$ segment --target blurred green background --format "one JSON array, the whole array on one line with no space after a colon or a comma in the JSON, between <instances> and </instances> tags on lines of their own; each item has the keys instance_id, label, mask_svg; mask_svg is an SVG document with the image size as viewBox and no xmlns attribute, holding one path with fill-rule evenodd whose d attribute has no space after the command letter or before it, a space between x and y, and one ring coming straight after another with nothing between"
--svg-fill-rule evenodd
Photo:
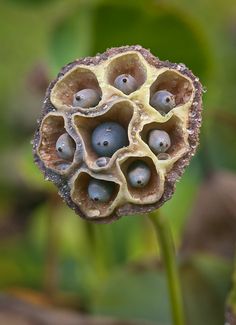
<instances>
[{"instance_id":1,"label":"blurred green background","mask_svg":"<svg viewBox=\"0 0 236 325\"><path fill-rule=\"evenodd\" d=\"M160 260L154 232L145 216L125 217L110 225L98 225L88 224L73 213L57 196L55 187L44 181L43 176L33 163L30 141L33 135L47 85L56 75L62 66L82 56L92 56L114 46L141 44L161 59L179 63L183 61L200 79L205 89L204 100L203 123L200 148L177 187L174 197L161 208L161 212L170 222L177 249L188 324L193 325L222 325L225 318L236 314L236 293L233 289L233 264L236 234L236 106L234 97L236 92L236 0L193 1L181 0L80 1L72 0L0 0L0 93L1 111L0 144L1 148L0 177L0 292L25 300L29 303L36 302L50 307L65 308L95 316L107 316L118 319L135 320L141 324L146 320L160 325L171 325L171 319L164 271Z\"/></svg>"}]
</instances>

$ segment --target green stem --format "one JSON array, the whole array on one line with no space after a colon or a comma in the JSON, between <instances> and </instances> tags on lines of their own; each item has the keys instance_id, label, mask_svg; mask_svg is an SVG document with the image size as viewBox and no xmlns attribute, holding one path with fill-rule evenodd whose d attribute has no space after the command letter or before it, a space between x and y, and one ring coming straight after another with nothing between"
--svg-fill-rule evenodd
<instances>
[{"instance_id":1,"label":"green stem","mask_svg":"<svg viewBox=\"0 0 236 325\"><path fill-rule=\"evenodd\" d=\"M183 302L177 265L176 260L173 238L168 224L168 220L156 211L149 214L149 218L151 221L155 229L159 243L162 258L165 265L166 273L168 284L169 293L170 301L172 312L173 325L185 325L184 316Z\"/></svg>"}]
</instances>

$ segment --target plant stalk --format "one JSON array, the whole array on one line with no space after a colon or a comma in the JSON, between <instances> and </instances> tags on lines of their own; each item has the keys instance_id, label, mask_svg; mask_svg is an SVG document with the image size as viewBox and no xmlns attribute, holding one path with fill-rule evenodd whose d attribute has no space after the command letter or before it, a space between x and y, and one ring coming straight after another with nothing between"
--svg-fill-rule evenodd
<instances>
[{"instance_id":1,"label":"plant stalk","mask_svg":"<svg viewBox=\"0 0 236 325\"><path fill-rule=\"evenodd\" d=\"M166 273L168 285L170 303L172 311L172 325L185 325L184 314L183 301L181 289L180 281L176 259L175 252L174 243L170 228L169 227L168 220L156 211L149 214L149 218L154 226L158 241L160 246L161 256L165 266Z\"/></svg>"}]
</instances>

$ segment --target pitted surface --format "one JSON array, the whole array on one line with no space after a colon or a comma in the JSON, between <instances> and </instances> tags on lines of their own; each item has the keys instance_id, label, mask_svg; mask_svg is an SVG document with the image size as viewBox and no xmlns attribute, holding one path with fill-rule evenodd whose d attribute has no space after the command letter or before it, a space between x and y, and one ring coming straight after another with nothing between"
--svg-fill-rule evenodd
<instances>
[{"instance_id":1,"label":"pitted surface","mask_svg":"<svg viewBox=\"0 0 236 325\"><path fill-rule=\"evenodd\" d=\"M198 136L201 123L201 104L202 88L198 79L182 64L174 64L167 62L162 62L148 51L139 46L112 48L104 53L93 58L87 58L76 61L63 68L57 79L52 82L48 89L45 100L43 113L34 141L34 147L35 161L44 172L46 177L54 182L59 188L59 192L68 204L72 208L83 217L93 220L104 222L113 220L123 215L150 212L161 205L172 196L176 180L181 176L185 167L195 152L198 142ZM127 133L128 141L127 146L120 148L110 157L99 156L92 146L91 140L93 130L101 124L108 122L115 122L120 124ZM88 196L88 184L91 179L96 179L114 183L115 190L108 202L95 202ZM137 188L131 186L128 181L128 174L129 166L137 160L144 162L150 170L151 174L150 180L146 186ZM153 130L161 130L167 132L170 138L171 144L165 153L157 153L152 151L148 143L149 133ZM165 114L154 107L150 105L152 96L159 90L165 90L173 94L175 101L175 107ZM73 106L74 96L78 91L89 88L93 89L98 93L101 100L96 106L86 108ZM56 153L56 143L59 137L66 132L76 144L74 157L69 161L64 161ZM115 87L114 83L117 77L124 74L129 75L135 78L137 85L132 92L127 95Z\"/></svg>"}]
</instances>

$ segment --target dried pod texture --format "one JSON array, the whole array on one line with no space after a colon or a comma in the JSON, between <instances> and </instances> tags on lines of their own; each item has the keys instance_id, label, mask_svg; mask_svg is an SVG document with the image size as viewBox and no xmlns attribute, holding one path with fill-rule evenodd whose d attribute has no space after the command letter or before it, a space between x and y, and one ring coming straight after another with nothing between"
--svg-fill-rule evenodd
<instances>
[{"instance_id":1,"label":"dried pod texture","mask_svg":"<svg viewBox=\"0 0 236 325\"><path fill-rule=\"evenodd\" d=\"M161 61L147 50L138 45L108 49L105 53L77 60L65 66L48 88L44 103L43 111L34 140L33 149L35 161L44 173L46 179L53 181L59 189L59 193L71 208L82 217L97 222L108 222L125 215L147 213L159 207L172 196L175 186L196 150L201 122L202 94L202 87L199 81L185 65ZM69 153L74 155L68 159L58 152L58 147L66 132L75 145L67 148ZM169 94L172 104L165 110L157 104L161 100L157 98L157 94ZM74 105L76 94L86 93L86 105ZM133 181L135 177L146 180L142 186L134 186ZM146 168L136 168L135 176L132 169L137 163ZM165 141L165 150L156 149L164 145ZM138 176L138 172L147 174ZM90 91L94 98L89 98ZM101 151L98 143L103 146ZM128 76L124 82L124 76Z\"/></svg>"}]
</instances>

